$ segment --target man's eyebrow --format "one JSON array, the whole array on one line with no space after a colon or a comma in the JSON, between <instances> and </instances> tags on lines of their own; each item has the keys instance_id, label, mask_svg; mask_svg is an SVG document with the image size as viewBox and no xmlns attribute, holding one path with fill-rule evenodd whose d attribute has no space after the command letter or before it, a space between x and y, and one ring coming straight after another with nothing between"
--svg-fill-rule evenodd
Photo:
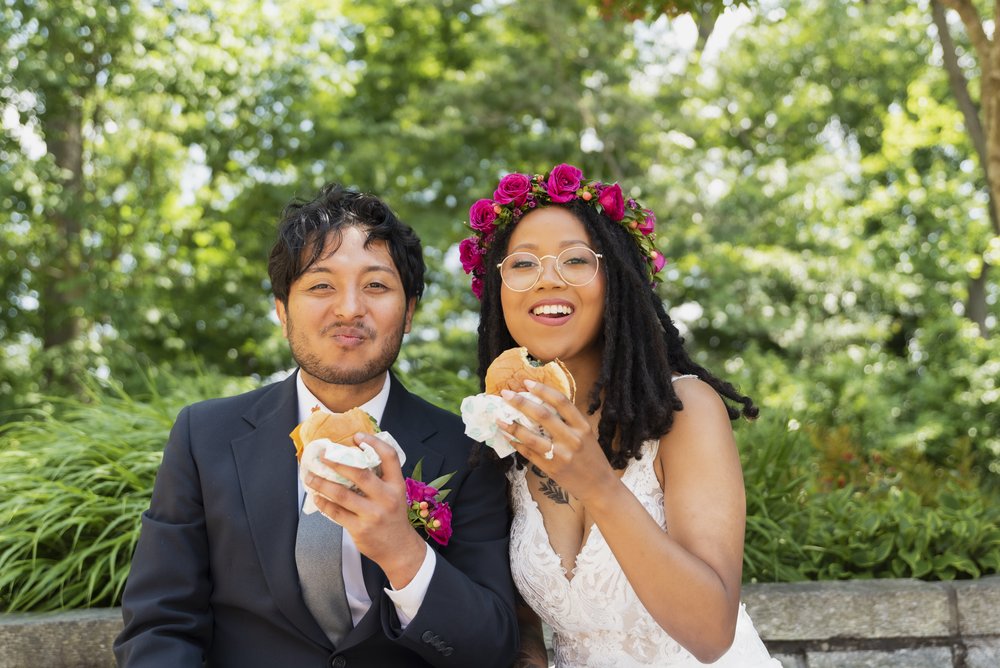
<instances>
[{"instance_id":1,"label":"man's eyebrow","mask_svg":"<svg viewBox=\"0 0 1000 668\"><path fill-rule=\"evenodd\" d=\"M391 265L375 264L363 268L363 272L367 273L376 272L383 272L393 274L397 273ZM304 273L324 273L333 274L337 272L323 265L317 263L310 266Z\"/></svg>"}]
</instances>

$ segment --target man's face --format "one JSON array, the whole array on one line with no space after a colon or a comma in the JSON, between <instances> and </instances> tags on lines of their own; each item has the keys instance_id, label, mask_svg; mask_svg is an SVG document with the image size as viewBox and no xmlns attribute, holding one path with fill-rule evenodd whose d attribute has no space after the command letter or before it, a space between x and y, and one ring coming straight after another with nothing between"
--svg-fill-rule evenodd
<instances>
[{"instance_id":1,"label":"man's face","mask_svg":"<svg viewBox=\"0 0 1000 668\"><path fill-rule=\"evenodd\" d=\"M301 368L308 386L310 377L327 384L356 386L371 383L381 386L383 375L397 357L404 333L409 332L416 299L407 301L399 273L384 241L376 241L365 248L365 228L350 226L343 229L340 247L331 253L329 242L320 258L290 286L287 304L276 302L277 314L294 358Z\"/></svg>"}]
</instances>

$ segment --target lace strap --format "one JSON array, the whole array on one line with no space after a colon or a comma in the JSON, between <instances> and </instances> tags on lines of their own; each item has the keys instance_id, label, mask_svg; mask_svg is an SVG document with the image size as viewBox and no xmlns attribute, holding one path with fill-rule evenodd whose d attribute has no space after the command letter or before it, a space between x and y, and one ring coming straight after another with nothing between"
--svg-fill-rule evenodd
<instances>
[{"instance_id":1,"label":"lace strap","mask_svg":"<svg viewBox=\"0 0 1000 668\"><path fill-rule=\"evenodd\" d=\"M698 378L698 376L694 374L683 374L685 375L675 376L671 378L672 382L675 382L679 380L690 378Z\"/></svg>"}]
</instances>

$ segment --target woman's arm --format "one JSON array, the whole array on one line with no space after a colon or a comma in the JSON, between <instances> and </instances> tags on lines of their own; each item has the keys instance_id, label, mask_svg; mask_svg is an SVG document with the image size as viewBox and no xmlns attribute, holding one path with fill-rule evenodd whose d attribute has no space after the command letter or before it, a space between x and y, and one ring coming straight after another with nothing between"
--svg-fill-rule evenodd
<instances>
[{"instance_id":1,"label":"woman's arm","mask_svg":"<svg viewBox=\"0 0 1000 668\"><path fill-rule=\"evenodd\" d=\"M549 665L547 649L545 645L541 620L533 610L518 595L517 606L517 618L520 636L520 646L512 668L547 668Z\"/></svg>"},{"instance_id":2,"label":"woman's arm","mask_svg":"<svg viewBox=\"0 0 1000 668\"><path fill-rule=\"evenodd\" d=\"M725 405L711 386L697 380L683 380L676 387L685 409L676 413L672 430L661 439L657 460L662 477L668 532L664 532L610 467L585 417L573 405L549 388L537 386L531 391L546 402L536 408L516 396L509 401L543 426L555 444L553 460L543 457L551 441L514 426L511 433L522 441L516 448L586 506L644 606L661 627L702 662L713 662L729 648L734 636L739 604L745 517L745 495L740 463Z\"/></svg>"}]
</instances>

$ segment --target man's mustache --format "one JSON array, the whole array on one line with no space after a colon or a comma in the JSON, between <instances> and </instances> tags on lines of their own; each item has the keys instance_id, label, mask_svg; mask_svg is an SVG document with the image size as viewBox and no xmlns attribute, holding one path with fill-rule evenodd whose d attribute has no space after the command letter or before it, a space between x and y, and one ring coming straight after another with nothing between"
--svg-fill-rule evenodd
<instances>
[{"instance_id":1,"label":"man's mustache","mask_svg":"<svg viewBox=\"0 0 1000 668\"><path fill-rule=\"evenodd\" d=\"M340 322L336 322L321 328L321 336L348 336L360 338L375 338L376 332L371 328L365 325L353 324Z\"/></svg>"}]
</instances>

